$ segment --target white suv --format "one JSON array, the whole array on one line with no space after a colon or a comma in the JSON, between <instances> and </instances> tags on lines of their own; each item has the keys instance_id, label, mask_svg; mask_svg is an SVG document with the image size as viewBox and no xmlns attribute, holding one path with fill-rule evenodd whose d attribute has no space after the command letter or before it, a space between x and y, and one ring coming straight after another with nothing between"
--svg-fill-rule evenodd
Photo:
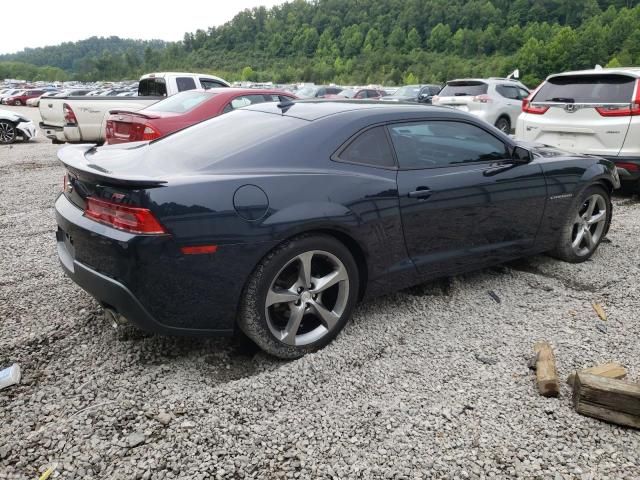
<instances>
[{"instance_id":1,"label":"white suv","mask_svg":"<svg viewBox=\"0 0 640 480\"><path fill-rule=\"evenodd\" d=\"M444 87L432 101L433 105L448 106L468 112L482 119L508 134L511 132L522 109L522 102L530 93L526 86L516 80L499 78L490 78L488 79L461 79L448 81Z\"/></svg>"},{"instance_id":2,"label":"white suv","mask_svg":"<svg viewBox=\"0 0 640 480\"><path fill-rule=\"evenodd\" d=\"M640 178L640 68L617 68L580 71L551 75L523 103L523 111L516 125L516 137L522 140L539 142L577 153L602 156L616 162L624 189L637 189Z\"/></svg>"}]
</instances>

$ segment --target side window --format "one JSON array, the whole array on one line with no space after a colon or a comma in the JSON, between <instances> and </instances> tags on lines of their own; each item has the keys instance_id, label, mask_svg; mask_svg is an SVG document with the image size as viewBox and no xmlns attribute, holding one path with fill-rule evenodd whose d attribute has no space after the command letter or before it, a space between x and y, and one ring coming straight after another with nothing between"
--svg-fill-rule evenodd
<instances>
[{"instance_id":1,"label":"side window","mask_svg":"<svg viewBox=\"0 0 640 480\"><path fill-rule=\"evenodd\" d=\"M320 88L317 92L315 96L318 97L323 97L327 94L327 90L324 88Z\"/></svg>"},{"instance_id":2,"label":"side window","mask_svg":"<svg viewBox=\"0 0 640 480\"><path fill-rule=\"evenodd\" d=\"M240 96L235 98L230 102L231 110L240 108L245 107L252 104L263 103L266 101L264 95L246 95ZM224 113L227 113L227 110L225 106Z\"/></svg>"},{"instance_id":3,"label":"side window","mask_svg":"<svg viewBox=\"0 0 640 480\"><path fill-rule=\"evenodd\" d=\"M200 83L203 89L207 90L213 88L218 88L225 87L225 85L219 83L212 79L200 78Z\"/></svg>"},{"instance_id":4,"label":"side window","mask_svg":"<svg viewBox=\"0 0 640 480\"><path fill-rule=\"evenodd\" d=\"M195 81L193 78L189 77L177 77L176 80L178 91L180 92L188 90L192 90L196 88Z\"/></svg>"},{"instance_id":5,"label":"side window","mask_svg":"<svg viewBox=\"0 0 640 480\"><path fill-rule=\"evenodd\" d=\"M514 86L501 85L497 85L496 87L496 91L502 96L506 98L513 99L520 99L518 89Z\"/></svg>"},{"instance_id":6,"label":"side window","mask_svg":"<svg viewBox=\"0 0 640 480\"><path fill-rule=\"evenodd\" d=\"M355 96L355 98L360 99L368 98L367 97L367 91L361 90L363 91L359 91Z\"/></svg>"},{"instance_id":7,"label":"side window","mask_svg":"<svg viewBox=\"0 0 640 480\"><path fill-rule=\"evenodd\" d=\"M347 162L362 164L378 167L392 167L395 165L391 148L390 148L384 126L370 128L357 137L339 154L338 159Z\"/></svg>"},{"instance_id":8,"label":"side window","mask_svg":"<svg viewBox=\"0 0 640 480\"><path fill-rule=\"evenodd\" d=\"M449 121L431 121L390 125L389 129L400 167L404 169L421 169L441 167L477 162L497 161L508 157L506 145L500 140L477 126L461 122Z\"/></svg>"},{"instance_id":9,"label":"side window","mask_svg":"<svg viewBox=\"0 0 640 480\"><path fill-rule=\"evenodd\" d=\"M530 92L522 88L518 88L519 96L520 99L522 100L527 98L530 94Z\"/></svg>"}]
</instances>

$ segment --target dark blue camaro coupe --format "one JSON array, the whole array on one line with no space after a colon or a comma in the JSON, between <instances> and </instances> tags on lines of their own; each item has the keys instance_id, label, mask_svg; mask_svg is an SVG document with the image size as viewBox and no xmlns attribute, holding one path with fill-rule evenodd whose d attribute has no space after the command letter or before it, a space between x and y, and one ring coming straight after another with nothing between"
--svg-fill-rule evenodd
<instances>
[{"instance_id":1,"label":"dark blue camaro coupe","mask_svg":"<svg viewBox=\"0 0 640 480\"><path fill-rule=\"evenodd\" d=\"M64 191L56 200L58 254L65 272L113 315L125 318L144 329L165 334L228 335L240 328L264 350L282 358L294 358L324 346L342 330L358 300L400 289L440 276L451 275L546 251L567 262L582 262L591 256L608 230L611 219L611 193L620 183L613 163L600 158L571 154L540 145L519 144L489 125L465 113L441 107L322 101L255 105L193 126L154 142L97 148L88 144L63 148L58 155L67 169Z\"/></svg>"}]
</instances>

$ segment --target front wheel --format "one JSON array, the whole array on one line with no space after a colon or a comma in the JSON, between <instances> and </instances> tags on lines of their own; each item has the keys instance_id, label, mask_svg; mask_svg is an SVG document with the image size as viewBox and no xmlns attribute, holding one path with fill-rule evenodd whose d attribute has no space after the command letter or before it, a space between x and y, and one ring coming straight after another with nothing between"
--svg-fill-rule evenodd
<instances>
[{"instance_id":1,"label":"front wheel","mask_svg":"<svg viewBox=\"0 0 640 480\"><path fill-rule=\"evenodd\" d=\"M21 106L22 104L23 103L19 100L15 100L14 105L17 106Z\"/></svg>"},{"instance_id":2,"label":"front wheel","mask_svg":"<svg viewBox=\"0 0 640 480\"><path fill-rule=\"evenodd\" d=\"M15 142L17 134L16 128L14 124L6 120L0 120L0 144L10 144Z\"/></svg>"},{"instance_id":3,"label":"front wheel","mask_svg":"<svg viewBox=\"0 0 640 480\"><path fill-rule=\"evenodd\" d=\"M252 275L244 292L238 320L239 328L260 347L265 351L279 358L295 359L325 346L340 332L351 315L357 299L359 285L358 268L349 250L335 238L324 235L302 236L287 242L274 250L260 263Z\"/></svg>"},{"instance_id":4,"label":"front wheel","mask_svg":"<svg viewBox=\"0 0 640 480\"><path fill-rule=\"evenodd\" d=\"M612 209L610 195L604 188L595 185L588 188L580 195L569 213L561 232L559 243L553 253L554 256L571 263L579 263L588 260L595 252L608 230L611 221Z\"/></svg>"}]
</instances>

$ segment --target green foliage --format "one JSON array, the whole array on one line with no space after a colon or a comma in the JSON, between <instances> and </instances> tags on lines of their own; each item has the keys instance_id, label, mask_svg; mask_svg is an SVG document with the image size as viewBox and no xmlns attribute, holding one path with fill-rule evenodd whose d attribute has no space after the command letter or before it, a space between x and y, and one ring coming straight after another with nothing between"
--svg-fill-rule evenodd
<instances>
[{"instance_id":1,"label":"green foliage","mask_svg":"<svg viewBox=\"0 0 640 480\"><path fill-rule=\"evenodd\" d=\"M262 7L242 11L231 21L221 26L184 34L183 41L171 43L125 40L115 37L97 38L0 56L0 73L22 71L30 75L4 75L53 79L62 75L84 80L113 80L138 77L141 73L164 70L185 70L215 73L229 80L248 80L285 82L300 81L351 83L389 83L442 82L451 78L469 76L502 76L519 67L527 84L534 86L550 73L576 69L592 68L595 64L627 66L640 63L640 0L294 0L269 9ZM27 64L40 70L27 71Z\"/></svg>"}]
</instances>

